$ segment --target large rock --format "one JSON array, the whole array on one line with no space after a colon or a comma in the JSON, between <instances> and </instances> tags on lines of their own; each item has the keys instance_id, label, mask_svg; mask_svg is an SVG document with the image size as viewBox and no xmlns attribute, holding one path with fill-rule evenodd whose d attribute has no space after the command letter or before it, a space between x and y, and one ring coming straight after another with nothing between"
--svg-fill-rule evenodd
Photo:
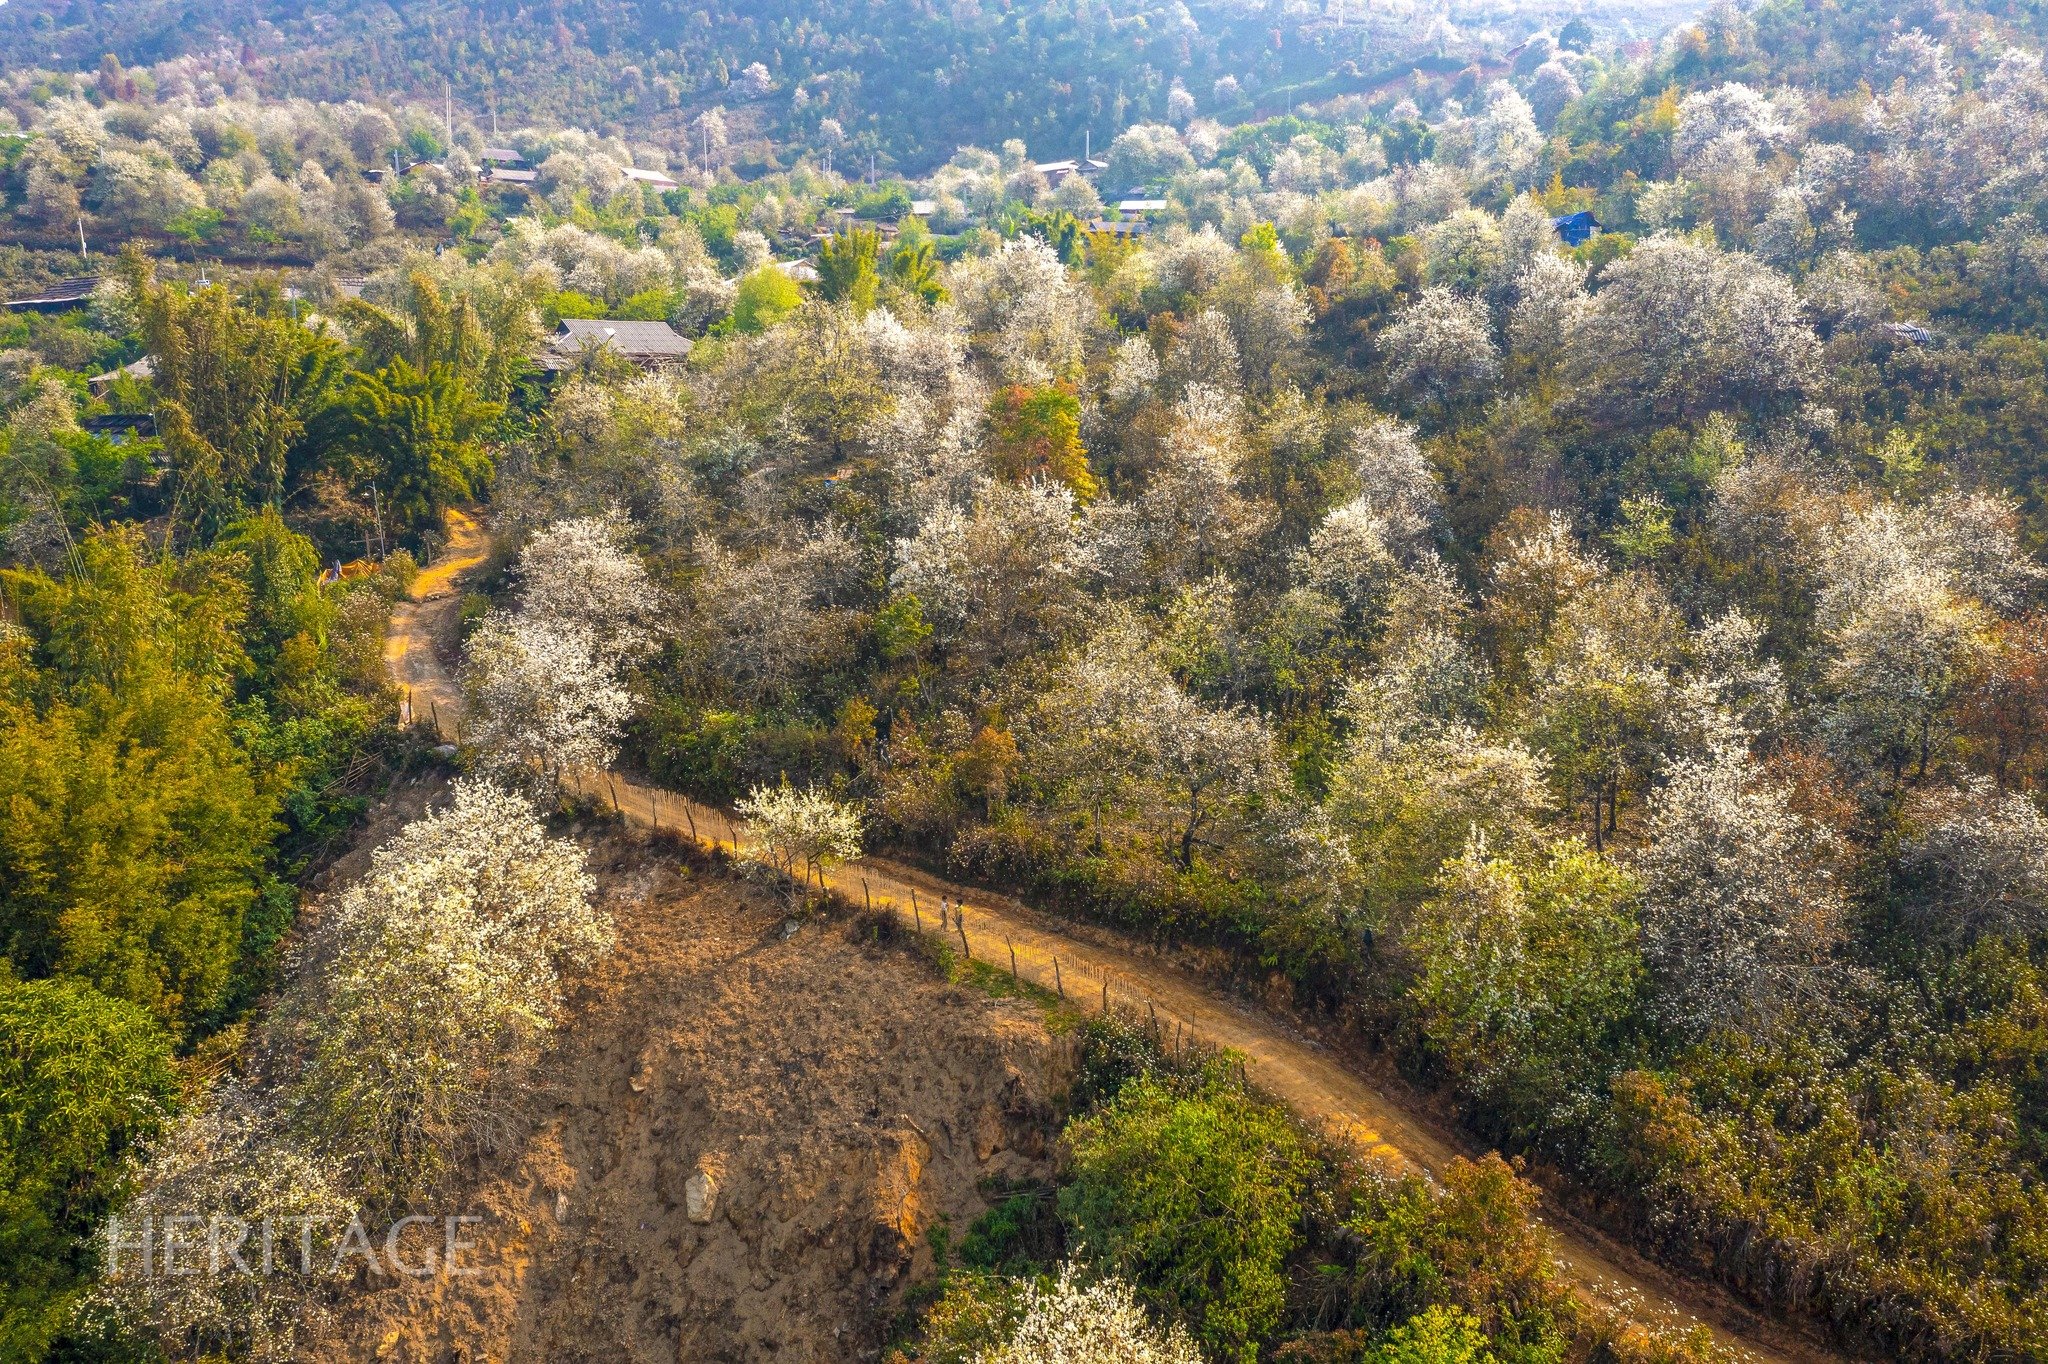
<instances>
[{"instance_id":1,"label":"large rock","mask_svg":"<svg viewBox=\"0 0 2048 1364\"><path fill-rule=\"evenodd\" d=\"M708 1224L717 1216L722 1162L715 1157L708 1156L700 1159L695 1170L684 1183L684 1198L686 1215L692 1223Z\"/></svg>"}]
</instances>

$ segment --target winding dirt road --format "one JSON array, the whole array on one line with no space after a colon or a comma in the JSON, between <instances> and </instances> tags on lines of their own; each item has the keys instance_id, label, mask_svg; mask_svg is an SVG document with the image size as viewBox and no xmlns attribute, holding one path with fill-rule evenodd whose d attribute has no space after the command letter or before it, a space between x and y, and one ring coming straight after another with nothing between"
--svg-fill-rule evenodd
<instances>
[{"instance_id":1,"label":"winding dirt road","mask_svg":"<svg viewBox=\"0 0 2048 1364\"><path fill-rule=\"evenodd\" d=\"M856 903L865 901L929 932L938 932L942 899L954 905L943 930L976 960L1004 968L1092 1013L1107 1004L1153 1011L1167 1029L1242 1054L1249 1079L1308 1121L1394 1163L1435 1175L1457 1156L1477 1153L1413 1104L1371 1082L1280 1021L1119 943L1112 935L1062 922L1013 899L958 885L897 861L871 856L828 873L830 886ZM1542 1211L1557 1266L1586 1298L1654 1328L1702 1327L1739 1358L1788 1364L1839 1364L1845 1357L1758 1315L1716 1286L1672 1274L1547 1201ZM384 658L401 690L401 721L430 723L445 740L460 741L462 696L451 675L463 578L486 559L489 538L474 519L451 512L449 545L393 613ZM583 791L635 823L679 831L708 846L742 853L749 842L744 823L676 794L602 773L580 784Z\"/></svg>"}]
</instances>

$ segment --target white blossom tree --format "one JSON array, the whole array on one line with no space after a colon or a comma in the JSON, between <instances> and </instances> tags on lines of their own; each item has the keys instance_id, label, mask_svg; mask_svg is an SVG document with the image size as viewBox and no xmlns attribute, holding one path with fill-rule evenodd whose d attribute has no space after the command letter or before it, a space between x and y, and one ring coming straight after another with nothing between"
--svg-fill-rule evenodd
<instances>
[{"instance_id":1,"label":"white blossom tree","mask_svg":"<svg viewBox=\"0 0 2048 1364\"><path fill-rule=\"evenodd\" d=\"M1721 1028L1755 1031L1774 1026L1794 1011L1824 1000L1830 952L1841 936L1844 906L1833 868L1833 835L1788 808L1788 793L1758 770L1746 753L1732 747L1676 761L1651 810L1645 848L1631 860L1644 889L1641 915L1645 951L1661 1019L1680 1036L1699 1037Z\"/></svg>"},{"instance_id":2,"label":"white blossom tree","mask_svg":"<svg viewBox=\"0 0 2048 1364\"><path fill-rule=\"evenodd\" d=\"M1393 389L1431 402L1448 405L1480 396L1500 375L1500 361L1485 303L1440 285L1426 289L1382 334L1379 342L1388 362L1388 382Z\"/></svg>"},{"instance_id":3,"label":"white blossom tree","mask_svg":"<svg viewBox=\"0 0 2048 1364\"><path fill-rule=\"evenodd\" d=\"M797 789L785 781L777 786L758 786L736 804L737 811L750 822L749 833L765 855L765 864L786 880L793 894L804 894L814 879L822 888L826 869L831 865L857 859L861 851L861 817L858 805L840 802L815 786Z\"/></svg>"},{"instance_id":4,"label":"white blossom tree","mask_svg":"<svg viewBox=\"0 0 2048 1364\"><path fill-rule=\"evenodd\" d=\"M331 904L303 955L293 1011L305 1067L289 1092L294 1121L370 1195L398 1199L431 1178L458 1143L488 1141L496 1135L518 1090L501 1073L528 1061L562 1009L564 973L586 969L612 948L612 920L590 901L594 888L579 847L548 835L532 805L505 788L473 780L456 784L450 804L409 825L373 855L369 872Z\"/></svg>"},{"instance_id":5,"label":"white blossom tree","mask_svg":"<svg viewBox=\"0 0 2048 1364\"><path fill-rule=\"evenodd\" d=\"M2033 938L2048 928L2048 822L2035 798L2025 793L2001 790L1985 778L1970 778L1962 787L1921 799L1900 850L1900 864L1916 881L1913 912L1930 936L1964 944L1983 934Z\"/></svg>"},{"instance_id":6,"label":"white blossom tree","mask_svg":"<svg viewBox=\"0 0 2048 1364\"><path fill-rule=\"evenodd\" d=\"M1791 282L1747 254L1725 252L1686 238L1659 234L1607 269L1601 288L1575 313L1565 340L1565 374L1580 404L1597 416L1619 424L1698 419L1713 411L1784 412L1807 398L1820 382L1819 345Z\"/></svg>"},{"instance_id":7,"label":"white blossom tree","mask_svg":"<svg viewBox=\"0 0 2048 1364\"><path fill-rule=\"evenodd\" d=\"M1130 1285L1110 1275L1086 1281L1078 1265L1063 1264L1050 1285L1033 1279L1025 1285L1018 1306L1018 1320L1003 1343L975 1354L973 1364L1201 1364L1201 1354L1178 1324L1162 1330L1152 1323Z\"/></svg>"},{"instance_id":8,"label":"white blossom tree","mask_svg":"<svg viewBox=\"0 0 2048 1364\"><path fill-rule=\"evenodd\" d=\"M652 621L661 602L638 558L624 547L629 527L621 516L574 518L555 523L533 537L513 570L520 587L516 608L489 612L470 640L463 674L472 712L465 740L479 753L484 768L508 779L558 787L580 773L604 768L615 755L616 740L633 707L622 677L653 645Z\"/></svg>"},{"instance_id":9,"label":"white blossom tree","mask_svg":"<svg viewBox=\"0 0 2048 1364\"><path fill-rule=\"evenodd\" d=\"M1085 292L1049 245L1034 236L1023 236L1004 244L1002 249L988 256L959 262L947 278L950 291L978 347L993 361L1001 377L1010 383L1041 384L1072 373L1080 363L1088 305Z\"/></svg>"},{"instance_id":10,"label":"white blossom tree","mask_svg":"<svg viewBox=\"0 0 2048 1364\"><path fill-rule=\"evenodd\" d=\"M240 1081L222 1081L145 1153L134 1195L99 1229L100 1277L82 1308L85 1321L107 1316L173 1354L194 1350L228 1351L264 1363L296 1359L301 1333L330 1319L326 1296L354 1265L336 1269L335 1244L358 1210L337 1165L294 1139L272 1099Z\"/></svg>"}]
</instances>

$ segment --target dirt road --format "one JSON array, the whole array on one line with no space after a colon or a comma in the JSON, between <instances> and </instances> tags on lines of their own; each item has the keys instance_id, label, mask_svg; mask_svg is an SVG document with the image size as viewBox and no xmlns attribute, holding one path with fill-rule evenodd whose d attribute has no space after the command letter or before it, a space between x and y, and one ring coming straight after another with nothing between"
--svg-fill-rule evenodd
<instances>
[{"instance_id":1,"label":"dirt road","mask_svg":"<svg viewBox=\"0 0 2048 1364\"><path fill-rule=\"evenodd\" d=\"M976 960L993 964L1093 1012L1108 1004L1155 1012L1164 1026L1243 1055L1249 1079L1313 1124L1403 1165L1435 1175L1457 1155L1477 1153L1414 1106L1368 1081L1283 1023L1102 934L1082 934L1016 900L953 884L896 861L872 856L828 874L833 889L937 933L942 898L957 907L944 930ZM1543 1213L1559 1269L1588 1297L1649 1326L1705 1326L1720 1344L1746 1359L1800 1364L1841 1361L1844 1357L1759 1317L1718 1287L1672 1274L1548 1203ZM461 695L450 679L462 577L485 559L488 538L472 519L451 517L449 550L414 584L413 599L394 612L385 655L409 702L403 718L428 719L451 742L460 737ZM607 773L581 783L586 794L616 807L630 821L680 832L743 855L749 842L744 823L677 795Z\"/></svg>"},{"instance_id":2,"label":"dirt road","mask_svg":"<svg viewBox=\"0 0 2048 1364\"><path fill-rule=\"evenodd\" d=\"M460 740L461 689L453 681L452 658L444 660L436 651L457 649L462 581L485 561L489 546L488 536L474 519L458 510L447 515L448 543L441 556L417 575L405 598L394 606L383 651L386 668L400 689L400 724L407 726L424 719L451 742Z\"/></svg>"}]
</instances>

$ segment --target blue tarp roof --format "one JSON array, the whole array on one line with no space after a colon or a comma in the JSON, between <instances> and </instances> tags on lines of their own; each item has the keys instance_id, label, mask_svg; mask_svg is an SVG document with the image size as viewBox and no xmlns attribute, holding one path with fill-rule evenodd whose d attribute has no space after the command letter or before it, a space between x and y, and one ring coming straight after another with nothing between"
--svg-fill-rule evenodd
<instances>
[{"instance_id":1,"label":"blue tarp roof","mask_svg":"<svg viewBox=\"0 0 2048 1364\"><path fill-rule=\"evenodd\" d=\"M1577 213L1555 217L1552 221L1554 228L1568 245L1575 246L1582 244L1600 231L1600 223L1591 211L1582 211Z\"/></svg>"}]
</instances>

